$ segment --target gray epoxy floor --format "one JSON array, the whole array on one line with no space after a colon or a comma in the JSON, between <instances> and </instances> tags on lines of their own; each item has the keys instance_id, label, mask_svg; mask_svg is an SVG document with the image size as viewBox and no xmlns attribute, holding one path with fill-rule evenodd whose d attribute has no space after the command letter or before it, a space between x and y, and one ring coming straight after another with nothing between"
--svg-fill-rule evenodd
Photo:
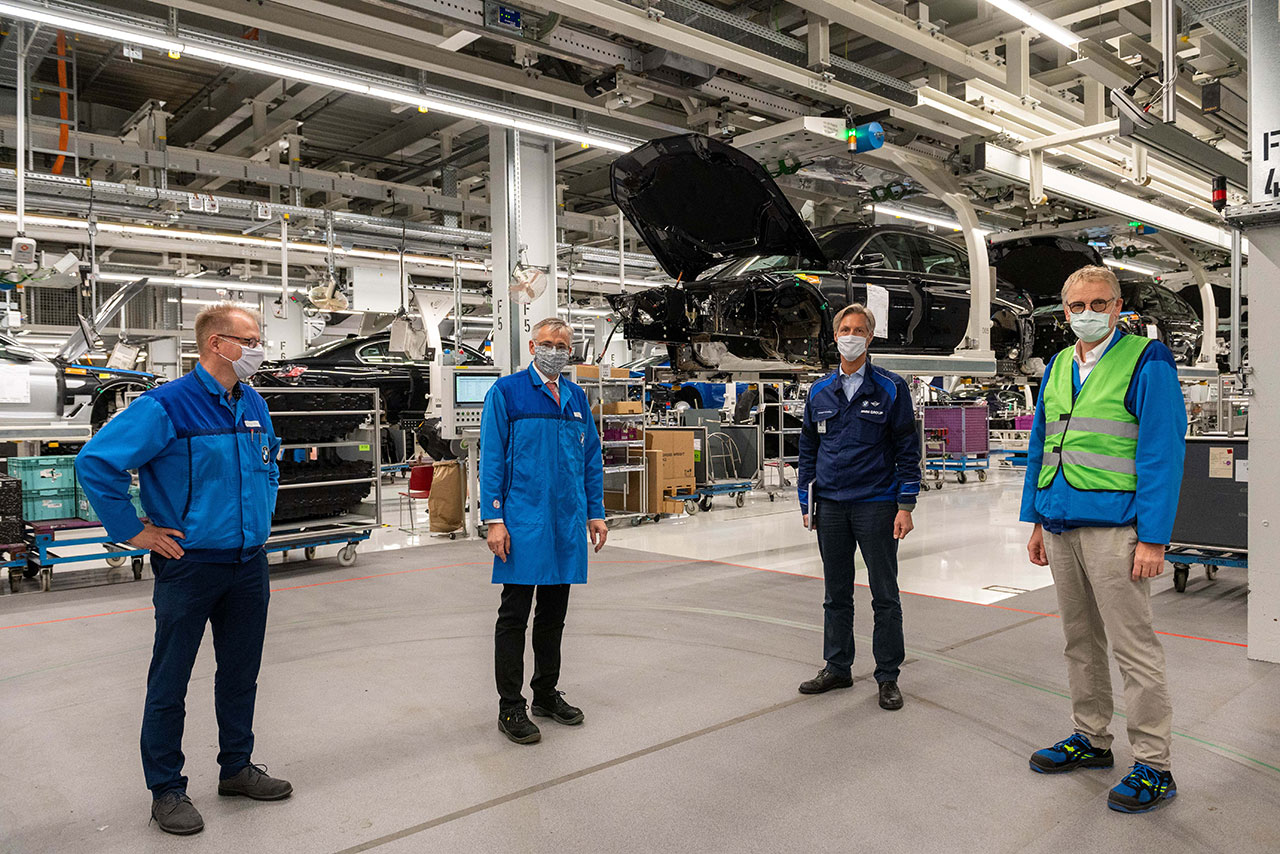
<instances>
[{"instance_id":1,"label":"gray epoxy floor","mask_svg":"<svg viewBox=\"0 0 1280 854\"><path fill-rule=\"evenodd\" d=\"M211 649L202 650L189 693L186 746L191 795L207 820L204 834L180 840L147 827L148 796L141 779L136 743L151 639L150 582L0 599L0 852L288 851L295 852L691 851L1082 852L1276 851L1280 826L1280 668L1245 659L1242 572L1178 595L1161 579L1155 601L1158 629L1209 640L1165 636L1178 732L1173 768L1182 793L1169 807L1135 818L1106 811L1105 794L1124 769L1045 777L1029 772L1026 755L1070 731L1052 588L985 606L910 595L904 601L909 652L901 680L908 707L888 714L876 706L868 643L862 642L854 689L804 698L794 689L820 666L821 581L805 577L610 547L571 601L562 688L588 715L579 729L545 724L542 744L518 748L497 734L491 664L495 598L482 545L459 543L369 555L347 570L328 560L278 573L259 697L257 760L294 782L296 795L286 803L262 804L217 798ZM859 589L858 634L870 632L868 593ZM1132 761L1121 731L1117 762Z\"/></svg>"}]
</instances>

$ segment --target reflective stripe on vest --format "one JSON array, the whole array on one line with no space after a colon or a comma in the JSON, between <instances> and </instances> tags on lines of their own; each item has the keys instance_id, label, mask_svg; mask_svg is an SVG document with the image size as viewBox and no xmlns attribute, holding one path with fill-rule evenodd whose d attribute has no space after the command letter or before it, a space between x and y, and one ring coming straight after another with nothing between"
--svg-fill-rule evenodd
<instances>
[{"instance_id":1,"label":"reflective stripe on vest","mask_svg":"<svg viewBox=\"0 0 1280 854\"><path fill-rule=\"evenodd\" d=\"M1124 334L1100 359L1081 386L1079 393L1073 396L1073 347L1060 352L1043 390L1046 425L1042 464L1038 481L1039 488L1049 487L1060 470L1069 485L1079 490L1134 492L1137 486L1136 457L1138 430L1137 418L1125 408L1124 403L1138 362L1151 340Z\"/></svg>"}]
</instances>

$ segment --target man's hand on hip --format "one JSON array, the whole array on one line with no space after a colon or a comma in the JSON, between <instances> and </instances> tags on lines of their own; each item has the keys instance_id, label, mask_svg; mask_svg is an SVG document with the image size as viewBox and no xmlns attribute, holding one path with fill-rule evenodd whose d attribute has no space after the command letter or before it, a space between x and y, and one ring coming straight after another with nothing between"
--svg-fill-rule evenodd
<instances>
[{"instance_id":1,"label":"man's hand on hip","mask_svg":"<svg viewBox=\"0 0 1280 854\"><path fill-rule=\"evenodd\" d=\"M511 542L508 530L503 522L492 522L488 524L487 535L487 544L492 553L505 563L510 553Z\"/></svg>"},{"instance_id":2,"label":"man's hand on hip","mask_svg":"<svg viewBox=\"0 0 1280 854\"><path fill-rule=\"evenodd\" d=\"M895 516L894 525L894 538L900 540L905 538L914 528L911 511L903 510L899 510Z\"/></svg>"},{"instance_id":3,"label":"man's hand on hip","mask_svg":"<svg viewBox=\"0 0 1280 854\"><path fill-rule=\"evenodd\" d=\"M594 547L594 552L598 553L604 546L608 536L608 528L605 520L592 520L588 522L588 528L590 540Z\"/></svg>"},{"instance_id":4,"label":"man's hand on hip","mask_svg":"<svg viewBox=\"0 0 1280 854\"><path fill-rule=\"evenodd\" d=\"M1165 546L1161 544L1139 542L1136 547L1134 563L1132 573L1132 580L1139 581L1145 578L1153 578L1163 573Z\"/></svg>"},{"instance_id":5,"label":"man's hand on hip","mask_svg":"<svg viewBox=\"0 0 1280 854\"><path fill-rule=\"evenodd\" d=\"M178 559L183 557L184 551L174 538L184 539L184 533L175 529L157 527L148 522L144 522L143 530L137 535L128 541L129 545L149 550L163 557L171 559Z\"/></svg>"},{"instance_id":6,"label":"man's hand on hip","mask_svg":"<svg viewBox=\"0 0 1280 854\"><path fill-rule=\"evenodd\" d=\"M1036 524L1034 528L1027 547L1030 561L1037 566L1048 566L1049 562L1048 560L1044 542L1043 530L1041 524Z\"/></svg>"}]
</instances>

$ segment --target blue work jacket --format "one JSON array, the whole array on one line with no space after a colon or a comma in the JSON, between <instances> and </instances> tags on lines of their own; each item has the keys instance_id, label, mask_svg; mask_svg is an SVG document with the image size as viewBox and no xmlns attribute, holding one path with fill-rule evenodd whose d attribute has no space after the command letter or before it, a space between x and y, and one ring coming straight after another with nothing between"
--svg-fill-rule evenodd
<instances>
[{"instance_id":1,"label":"blue work jacket","mask_svg":"<svg viewBox=\"0 0 1280 854\"><path fill-rule=\"evenodd\" d=\"M1051 534L1082 527L1117 527L1136 524L1139 541L1167 545L1171 539L1183 472L1187 424L1186 409L1172 353L1164 344L1154 340L1144 351L1137 364L1123 405L1138 419L1138 441L1135 461L1138 481L1136 492L1077 490L1062 477L1057 477L1043 490L1037 486L1044 452L1045 425L1043 381L1031 433L1020 517L1021 521L1040 524ZM1082 385L1077 364L1072 358L1073 394L1078 394ZM1116 334L1107 346L1108 351L1124 336ZM1049 376L1058 353L1045 368L1045 379ZM1088 378L1100 369L1096 364Z\"/></svg>"},{"instance_id":2,"label":"blue work jacket","mask_svg":"<svg viewBox=\"0 0 1280 854\"><path fill-rule=\"evenodd\" d=\"M819 499L840 502L896 501L904 510L916 505L921 479L921 451L909 389L903 377L873 366L868 355L865 374L852 399L847 398L841 384L839 370L813 384L808 395L799 443L798 492L802 514L809 512L811 482Z\"/></svg>"},{"instance_id":3,"label":"blue work jacket","mask_svg":"<svg viewBox=\"0 0 1280 854\"><path fill-rule=\"evenodd\" d=\"M247 559L259 550L268 537L279 479L277 460L281 442L274 432L266 405L256 390L241 382L229 392L199 364L192 372L143 394L115 416L82 448L75 461L80 485L112 539L123 542L137 535L143 527L129 499L130 469L138 469L143 509L151 523L183 532L180 543L188 558L221 563Z\"/></svg>"},{"instance_id":4,"label":"blue work jacket","mask_svg":"<svg viewBox=\"0 0 1280 854\"><path fill-rule=\"evenodd\" d=\"M588 555L587 520L603 518L603 468L599 436L586 395L580 387L563 377L559 378L560 403L559 407L537 371L532 367L501 379L487 393L482 416L478 467L482 518L503 521L510 535L511 547L505 563L495 556L492 582L504 584L542 585L586 583Z\"/></svg>"}]
</instances>

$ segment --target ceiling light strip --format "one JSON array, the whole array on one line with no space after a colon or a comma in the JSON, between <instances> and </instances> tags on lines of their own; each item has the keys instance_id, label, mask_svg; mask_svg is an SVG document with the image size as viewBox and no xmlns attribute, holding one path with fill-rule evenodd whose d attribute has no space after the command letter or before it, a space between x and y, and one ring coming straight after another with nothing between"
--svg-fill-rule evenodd
<instances>
[{"instance_id":1,"label":"ceiling light strip","mask_svg":"<svg viewBox=\"0 0 1280 854\"><path fill-rule=\"evenodd\" d=\"M1017 19L1049 38L1073 49L1085 38L1054 22L1044 15L1016 0L986 0L989 4Z\"/></svg>"}]
</instances>

